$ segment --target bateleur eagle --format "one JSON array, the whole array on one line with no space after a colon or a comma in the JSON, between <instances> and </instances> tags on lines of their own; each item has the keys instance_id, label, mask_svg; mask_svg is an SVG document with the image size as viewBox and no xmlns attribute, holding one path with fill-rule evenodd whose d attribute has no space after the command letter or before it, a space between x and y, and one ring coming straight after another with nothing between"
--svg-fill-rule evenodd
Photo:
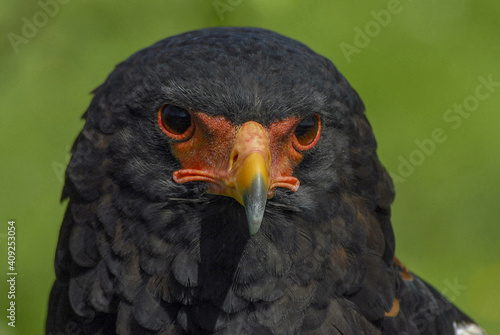
<instances>
[{"instance_id":1,"label":"bateleur eagle","mask_svg":"<svg viewBox=\"0 0 500 335\"><path fill-rule=\"evenodd\" d=\"M85 124L73 147L62 198L69 200L60 233L55 262L56 280L51 291L46 329L47 334L256 334L261 335L302 334L485 334L481 328L395 258L395 242L389 214L394 195L393 182L376 155L376 141L365 115L362 100L330 61L298 42L268 30L251 28L209 28L170 37L140 51L118 66L97 90L84 116Z\"/></svg>"}]
</instances>

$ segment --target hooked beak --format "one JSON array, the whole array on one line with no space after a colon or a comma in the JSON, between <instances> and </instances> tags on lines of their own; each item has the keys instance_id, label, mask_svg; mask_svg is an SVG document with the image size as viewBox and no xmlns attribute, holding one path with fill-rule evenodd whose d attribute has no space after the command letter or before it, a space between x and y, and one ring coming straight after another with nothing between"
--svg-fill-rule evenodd
<instances>
[{"instance_id":1,"label":"hooked beak","mask_svg":"<svg viewBox=\"0 0 500 335\"><path fill-rule=\"evenodd\" d=\"M222 194L232 197L245 207L250 235L255 235L258 231L262 223L269 191L269 173L271 158L267 133L259 123L249 121L241 126L236 135L230 159L228 174L224 181L226 186Z\"/></svg>"},{"instance_id":2,"label":"hooked beak","mask_svg":"<svg viewBox=\"0 0 500 335\"><path fill-rule=\"evenodd\" d=\"M252 236L256 234L260 227L264 214L269 186L268 179L268 172L264 158L261 153L255 152L247 157L242 163L239 169L235 174L235 187L232 196L245 207L246 214L249 227L249 231Z\"/></svg>"},{"instance_id":3,"label":"hooked beak","mask_svg":"<svg viewBox=\"0 0 500 335\"><path fill-rule=\"evenodd\" d=\"M185 183L197 181L202 181L209 184L208 193L232 197L245 207L250 236L256 235L261 225L265 211L267 199L271 198L278 187L289 189L293 192L297 191L300 183L298 179L292 176L293 166L300 161L301 155L295 150L288 151L286 143L280 146L284 150L273 151L273 161L271 165L271 139L273 132L283 133L283 128L274 128L271 124L265 129L262 125L254 121L249 121L237 127L228 124L219 117L211 117L199 112L193 115L197 127L191 139L172 144L173 152L180 161L183 167L173 173L173 180L178 183ZM291 128L298 122L295 118L288 121L283 121L280 127ZM287 144L292 148L292 141ZM218 139L213 142L212 138ZM229 148L224 145L230 144Z\"/></svg>"}]
</instances>

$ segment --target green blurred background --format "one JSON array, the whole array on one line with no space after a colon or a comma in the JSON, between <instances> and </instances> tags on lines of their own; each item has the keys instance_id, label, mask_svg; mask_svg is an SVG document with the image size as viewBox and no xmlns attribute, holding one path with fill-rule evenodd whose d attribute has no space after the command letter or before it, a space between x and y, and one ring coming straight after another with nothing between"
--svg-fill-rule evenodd
<instances>
[{"instance_id":1,"label":"green blurred background","mask_svg":"<svg viewBox=\"0 0 500 335\"><path fill-rule=\"evenodd\" d=\"M500 2L463 0L423 1L325 1L231 0L202 1L184 0L128 2L124 1L60 1L57 8L48 6L49 16L38 1L1 0L0 5L0 161L0 259L1 279L7 274L6 243L7 221L14 218L17 223L17 317L15 330L6 325L7 289L5 278L0 283L0 334L42 334L49 291L54 279L53 256L65 205L59 203L64 170L69 158L69 148L84 123L79 119L91 100L89 92L101 83L116 64L134 52L162 38L189 30L212 26L256 26L270 29L302 41L334 62L363 98L379 144L380 158L396 180L397 197L393 209L393 223L397 239L397 254L410 269L424 277L493 334L500 334L500 187L499 84L479 88L480 77L500 83ZM464 103L471 111L468 117L446 111ZM440 143L427 141L435 131L440 132ZM38 31L29 30L27 22L39 24ZM426 143L426 153L416 143ZM41 0L51 4L56 0Z\"/></svg>"}]
</instances>

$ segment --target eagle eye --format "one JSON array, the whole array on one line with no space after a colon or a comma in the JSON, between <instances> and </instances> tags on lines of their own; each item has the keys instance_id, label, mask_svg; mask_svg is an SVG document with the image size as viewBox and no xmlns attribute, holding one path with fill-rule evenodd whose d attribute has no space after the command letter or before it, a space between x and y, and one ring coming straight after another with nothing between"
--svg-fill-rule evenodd
<instances>
[{"instance_id":1,"label":"eagle eye","mask_svg":"<svg viewBox=\"0 0 500 335\"><path fill-rule=\"evenodd\" d=\"M313 147L316 143L318 141L321 129L321 123L319 115L315 114L316 115L309 116L301 120L301 121L296 127L294 133L295 138L294 143L297 150L302 151L307 150Z\"/></svg>"},{"instance_id":2,"label":"eagle eye","mask_svg":"<svg viewBox=\"0 0 500 335\"><path fill-rule=\"evenodd\" d=\"M193 134L194 128L190 112L185 109L184 108L172 105L163 105L160 109L158 113L158 122L163 132L170 137L176 140L182 141L187 139Z\"/></svg>"}]
</instances>

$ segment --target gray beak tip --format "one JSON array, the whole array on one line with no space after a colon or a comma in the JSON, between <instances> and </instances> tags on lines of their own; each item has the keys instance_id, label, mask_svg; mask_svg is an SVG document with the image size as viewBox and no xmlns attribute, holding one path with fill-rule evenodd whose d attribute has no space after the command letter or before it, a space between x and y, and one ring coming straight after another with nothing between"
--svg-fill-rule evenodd
<instances>
[{"instance_id":1,"label":"gray beak tip","mask_svg":"<svg viewBox=\"0 0 500 335\"><path fill-rule=\"evenodd\" d=\"M262 178L258 178L252 182L252 183L250 192L243 192L243 200L245 208L249 229L250 235L253 236L257 233L261 225L263 218L265 210L267 199L267 189L264 182L263 182Z\"/></svg>"}]
</instances>

